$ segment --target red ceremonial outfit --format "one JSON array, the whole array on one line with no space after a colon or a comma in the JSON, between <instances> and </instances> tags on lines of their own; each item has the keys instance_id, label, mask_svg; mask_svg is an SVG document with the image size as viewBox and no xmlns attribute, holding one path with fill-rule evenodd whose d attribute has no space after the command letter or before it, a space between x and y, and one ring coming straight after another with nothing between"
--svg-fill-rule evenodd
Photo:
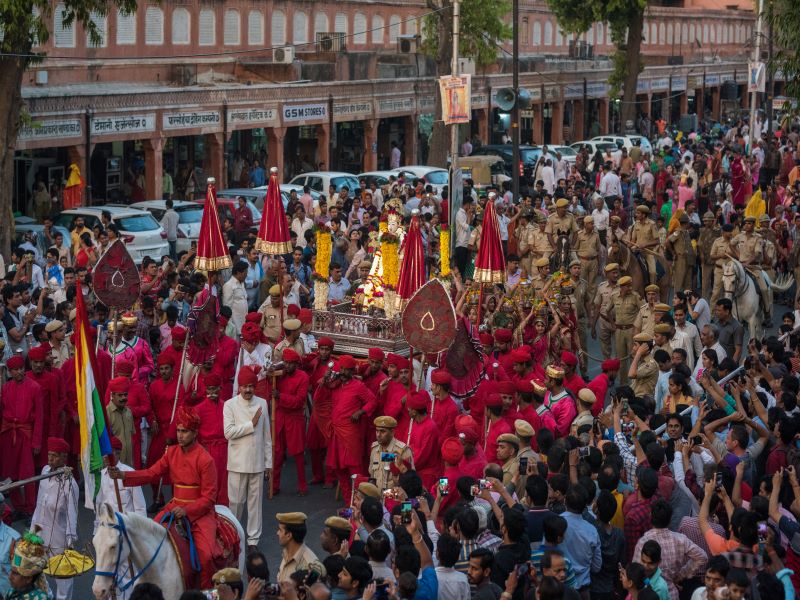
<instances>
[{"instance_id":1,"label":"red ceremonial outfit","mask_svg":"<svg viewBox=\"0 0 800 600\"><path fill-rule=\"evenodd\" d=\"M395 429L395 438L403 442L407 441L408 427L410 420L404 401L409 393L408 387L402 384L399 379L389 381L383 393L379 393L378 401L380 408L378 411L382 416L389 416L397 420L398 425ZM416 387L412 382L411 387L411 396L416 392Z\"/></svg>"},{"instance_id":2,"label":"red ceremonial outfit","mask_svg":"<svg viewBox=\"0 0 800 600\"><path fill-rule=\"evenodd\" d=\"M595 394L596 399L591 409L593 416L597 417L604 408L606 395L610 386L610 382L607 373L600 373L585 386Z\"/></svg>"},{"instance_id":3,"label":"red ceremonial outfit","mask_svg":"<svg viewBox=\"0 0 800 600\"><path fill-rule=\"evenodd\" d=\"M494 360L502 367L506 374L513 373L514 357L513 353L510 350L502 353L498 352L494 352Z\"/></svg>"},{"instance_id":4,"label":"red ceremonial outfit","mask_svg":"<svg viewBox=\"0 0 800 600\"><path fill-rule=\"evenodd\" d=\"M150 442L147 455L147 468L151 467L163 456L166 449L166 442L167 438L175 439L175 423L170 424L178 379L174 371L172 377L166 384L160 377L152 382L150 386L150 400L152 404L154 419L158 424L158 433L153 436ZM153 487L153 494L154 500L158 492L158 482ZM177 403L183 405L180 397ZM164 483L169 483L166 479Z\"/></svg>"},{"instance_id":5,"label":"red ceremonial outfit","mask_svg":"<svg viewBox=\"0 0 800 600\"><path fill-rule=\"evenodd\" d=\"M586 387L586 383L582 377L578 373L574 373L570 376L564 378L564 387L570 391L573 395L573 396L577 398L578 392L582 389Z\"/></svg>"},{"instance_id":6,"label":"red ceremonial outfit","mask_svg":"<svg viewBox=\"0 0 800 600\"><path fill-rule=\"evenodd\" d=\"M334 479L330 472L326 473L324 467L326 451L329 445L330 433L330 396L327 396L323 402L318 404L316 400L313 404L306 437L306 444L310 452L311 458L312 483L324 483L332 486ZM305 367L309 377L309 390L316 390L328 370L327 362L321 360L315 355ZM324 422L327 434L324 434L318 421Z\"/></svg>"},{"instance_id":7,"label":"red ceremonial outfit","mask_svg":"<svg viewBox=\"0 0 800 600\"><path fill-rule=\"evenodd\" d=\"M157 484L160 478L169 476L173 483L173 497L156 516L154 520L158 522L164 514L180 506L186 511L187 517L191 523L192 533L197 549L201 566L201 587L205 589L213 587L211 579L214 571L212 557L216 539L216 517L214 507L217 494L217 473L213 458L199 443L195 443L185 450L177 445L169 447L166 452L158 462L148 469L124 472L124 486L131 487L147 484Z\"/></svg>"},{"instance_id":8,"label":"red ceremonial outfit","mask_svg":"<svg viewBox=\"0 0 800 600\"><path fill-rule=\"evenodd\" d=\"M464 456L461 460L458 466L458 470L465 476L471 477L477 480L484 477L484 470L487 463L486 455L481 447L476 445L475 448L475 453L470 457Z\"/></svg>"},{"instance_id":9,"label":"red ceremonial outfit","mask_svg":"<svg viewBox=\"0 0 800 600\"><path fill-rule=\"evenodd\" d=\"M236 364L239 356L240 348L239 342L226 335L221 335L219 339L219 346L214 361L213 371L220 375L222 382L219 397L227 399L233 397L233 383L236 372ZM177 360L176 365L181 364Z\"/></svg>"},{"instance_id":10,"label":"red ceremonial outfit","mask_svg":"<svg viewBox=\"0 0 800 600\"><path fill-rule=\"evenodd\" d=\"M309 379L306 373L298 368L290 375L286 373L277 379L276 386L278 394L275 412L275 438L273 442L274 458L272 483L274 492L278 492L280 488L280 479L285 453L294 458L297 472L298 484L298 492L306 493L308 488L305 476L305 464L304 460L305 442L305 409L308 398Z\"/></svg>"},{"instance_id":11,"label":"red ceremonial outfit","mask_svg":"<svg viewBox=\"0 0 800 600\"><path fill-rule=\"evenodd\" d=\"M438 441L440 448L445 439L456 436L455 423L455 419L460 413L458 408L451 396L448 395L444 400L440 400L434 399L428 413L430 414L432 408L432 414L431 418L436 424L439 431L439 439Z\"/></svg>"},{"instance_id":12,"label":"red ceremonial outfit","mask_svg":"<svg viewBox=\"0 0 800 600\"><path fill-rule=\"evenodd\" d=\"M32 451L37 450L47 455L46 449L43 449L44 421L44 408L41 387L31 379L26 377L20 382L11 379L4 384L0 396L0 415L3 419L0 428L0 477L15 480L25 479L35 475L34 456ZM20 487L11 492L12 501L17 510L29 515L33 513L36 500L36 484L24 485L24 500Z\"/></svg>"},{"instance_id":13,"label":"red ceremonial outfit","mask_svg":"<svg viewBox=\"0 0 800 600\"><path fill-rule=\"evenodd\" d=\"M43 438L52 437L63 439L66 416L66 398L59 374L45 369L38 375L31 371L26 371L26 376L41 386L42 393L43 417ZM36 461L38 470L47 463L47 453L41 453Z\"/></svg>"},{"instance_id":14,"label":"red ceremonial outfit","mask_svg":"<svg viewBox=\"0 0 800 600\"><path fill-rule=\"evenodd\" d=\"M442 442L439 429L434 421L426 415L421 421L414 421L411 428L410 441L414 462L415 469L421 478L424 488L430 488L437 481L441 473L442 465L440 449Z\"/></svg>"},{"instance_id":15,"label":"red ceremonial outfit","mask_svg":"<svg viewBox=\"0 0 800 600\"><path fill-rule=\"evenodd\" d=\"M193 408L200 418L200 426L198 432L198 441L206 449L213 460L216 468L218 488L216 499L216 504L229 505L227 490L228 473L227 468L228 442L224 435L223 418L223 412L224 402L219 400L220 396L216 401L206 397Z\"/></svg>"},{"instance_id":16,"label":"red ceremonial outfit","mask_svg":"<svg viewBox=\"0 0 800 600\"><path fill-rule=\"evenodd\" d=\"M181 361L183 357L183 353L182 349L176 349L172 343L164 349L158 357L168 357L172 358L173 362L173 370L177 373L179 372L180 368Z\"/></svg>"},{"instance_id":17,"label":"red ceremonial outfit","mask_svg":"<svg viewBox=\"0 0 800 600\"><path fill-rule=\"evenodd\" d=\"M145 386L135 379L131 379L130 387L128 393L128 399L127 406L130 410L133 416L134 424L132 439L133 468L141 468L142 441L141 424L141 419L145 418L148 423L152 422L154 418L150 397ZM104 406L107 406L110 400L110 392L106 390L104 402Z\"/></svg>"},{"instance_id":18,"label":"red ceremonial outfit","mask_svg":"<svg viewBox=\"0 0 800 600\"><path fill-rule=\"evenodd\" d=\"M485 453L487 461L499 464L501 464L498 460L496 454L498 446L496 442L497 437L505 433L515 434L514 427L503 417L501 417L489 425L485 447Z\"/></svg>"},{"instance_id":19,"label":"red ceremonial outfit","mask_svg":"<svg viewBox=\"0 0 800 600\"><path fill-rule=\"evenodd\" d=\"M359 422L353 423L350 417L359 409L370 415L376 406L375 396L361 381L352 379L334 388L322 385L315 391L314 402L323 401L326 395L330 396L332 410L331 414L332 436L325 464L334 472L339 482L343 498L349 502L351 488L350 475L365 471L365 457L363 451L363 441L360 436L363 427Z\"/></svg>"}]
</instances>

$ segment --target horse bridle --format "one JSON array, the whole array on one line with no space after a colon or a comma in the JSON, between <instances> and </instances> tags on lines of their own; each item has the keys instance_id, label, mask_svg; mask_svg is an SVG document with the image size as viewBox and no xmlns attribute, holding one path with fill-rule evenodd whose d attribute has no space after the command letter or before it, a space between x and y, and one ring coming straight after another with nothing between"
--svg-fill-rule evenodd
<instances>
[{"instance_id":1,"label":"horse bridle","mask_svg":"<svg viewBox=\"0 0 800 600\"><path fill-rule=\"evenodd\" d=\"M110 577L113 582L113 587L123 592L132 587L138 580L150 567L155 561L168 535L169 530L174 520L174 516L171 512L166 514L162 517L161 522L168 521L167 527L165 529L164 536L160 542L154 554L141 570L130 578L127 582L123 583L123 579L129 570L133 570L132 561L122 574L118 574L122 560L122 555L123 543L127 543L130 555L133 549L123 517L121 513L115 512L117 523L110 523L100 522L98 526L111 528L116 530L118 535L117 554L115 565L113 571L95 569L95 575Z\"/></svg>"}]
</instances>

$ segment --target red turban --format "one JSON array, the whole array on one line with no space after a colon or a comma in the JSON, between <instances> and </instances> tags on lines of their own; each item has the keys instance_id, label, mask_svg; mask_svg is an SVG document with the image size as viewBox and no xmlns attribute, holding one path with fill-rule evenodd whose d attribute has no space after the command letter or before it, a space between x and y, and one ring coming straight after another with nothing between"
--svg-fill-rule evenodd
<instances>
[{"instance_id":1,"label":"red turban","mask_svg":"<svg viewBox=\"0 0 800 600\"><path fill-rule=\"evenodd\" d=\"M112 449L115 450L122 450L122 443L120 439L114 436L110 436L110 444Z\"/></svg>"},{"instance_id":2,"label":"red turban","mask_svg":"<svg viewBox=\"0 0 800 600\"><path fill-rule=\"evenodd\" d=\"M165 365L169 365L174 367L175 361L172 355L164 353L160 353L157 360L157 365L160 366Z\"/></svg>"},{"instance_id":3,"label":"red turban","mask_svg":"<svg viewBox=\"0 0 800 600\"><path fill-rule=\"evenodd\" d=\"M116 360L116 370L118 374L125 375L132 375L134 368L134 366L132 362L126 359Z\"/></svg>"},{"instance_id":4,"label":"red turban","mask_svg":"<svg viewBox=\"0 0 800 600\"><path fill-rule=\"evenodd\" d=\"M460 438L469 443L476 443L479 439L479 431L477 423L471 415L461 415L455 418L455 428Z\"/></svg>"},{"instance_id":5,"label":"red turban","mask_svg":"<svg viewBox=\"0 0 800 600\"><path fill-rule=\"evenodd\" d=\"M8 359L6 364L9 369L15 369L24 368L25 364L25 361L23 357L18 355L15 355Z\"/></svg>"},{"instance_id":6,"label":"red turban","mask_svg":"<svg viewBox=\"0 0 800 600\"><path fill-rule=\"evenodd\" d=\"M129 378L125 377L116 377L110 380L108 386L109 391L115 393L126 393L129 391L131 383Z\"/></svg>"},{"instance_id":7,"label":"red turban","mask_svg":"<svg viewBox=\"0 0 800 600\"><path fill-rule=\"evenodd\" d=\"M250 322L246 322L242 327L241 332L241 336L243 341L250 343L256 344L260 342L261 337L262 333L261 328L256 323Z\"/></svg>"},{"instance_id":8,"label":"red turban","mask_svg":"<svg viewBox=\"0 0 800 600\"><path fill-rule=\"evenodd\" d=\"M443 461L452 465L458 464L463 457L464 453L463 446L457 437L448 437L443 443L441 449L441 453Z\"/></svg>"},{"instance_id":9,"label":"red turban","mask_svg":"<svg viewBox=\"0 0 800 600\"><path fill-rule=\"evenodd\" d=\"M520 379L516 381L516 391L520 393L533 393L533 387L531 381L526 379Z\"/></svg>"},{"instance_id":10,"label":"red turban","mask_svg":"<svg viewBox=\"0 0 800 600\"><path fill-rule=\"evenodd\" d=\"M35 361L40 362L46 360L47 350L41 346L37 346L29 350L28 357L31 361Z\"/></svg>"},{"instance_id":11,"label":"red turban","mask_svg":"<svg viewBox=\"0 0 800 600\"><path fill-rule=\"evenodd\" d=\"M181 326L176 326L171 329L171 336L173 340L181 341L185 341L187 334L187 329Z\"/></svg>"},{"instance_id":12,"label":"red turban","mask_svg":"<svg viewBox=\"0 0 800 600\"><path fill-rule=\"evenodd\" d=\"M282 358L284 362L300 362L300 355L296 351L291 348L285 348L282 354Z\"/></svg>"},{"instance_id":13,"label":"red turban","mask_svg":"<svg viewBox=\"0 0 800 600\"><path fill-rule=\"evenodd\" d=\"M64 439L56 437L48 437L47 442L47 448L48 452L61 453L70 453L70 446Z\"/></svg>"},{"instance_id":14,"label":"red turban","mask_svg":"<svg viewBox=\"0 0 800 600\"><path fill-rule=\"evenodd\" d=\"M409 409L420 410L428 410L431 400L429 395L427 391L421 391L413 394L407 404Z\"/></svg>"},{"instance_id":15,"label":"red turban","mask_svg":"<svg viewBox=\"0 0 800 600\"><path fill-rule=\"evenodd\" d=\"M619 359L613 358L615 359L610 359L604 360L601 364L601 371L619 371L621 364Z\"/></svg>"},{"instance_id":16,"label":"red turban","mask_svg":"<svg viewBox=\"0 0 800 600\"><path fill-rule=\"evenodd\" d=\"M504 328L500 328L495 331L494 338L497 342L502 343L507 343L511 342L513 335L512 330Z\"/></svg>"},{"instance_id":17,"label":"red turban","mask_svg":"<svg viewBox=\"0 0 800 600\"><path fill-rule=\"evenodd\" d=\"M505 380L496 382L495 387L495 391L500 394L507 395L513 395L516 391L516 387L514 383L510 380Z\"/></svg>"},{"instance_id":18,"label":"red turban","mask_svg":"<svg viewBox=\"0 0 800 600\"><path fill-rule=\"evenodd\" d=\"M383 361L385 356L384 351L379 348L373 347L368 349L368 357L370 360Z\"/></svg>"},{"instance_id":19,"label":"red turban","mask_svg":"<svg viewBox=\"0 0 800 600\"><path fill-rule=\"evenodd\" d=\"M333 349L335 345L334 341L331 338L327 337L322 337L318 339L317 346L320 347L327 347Z\"/></svg>"},{"instance_id":20,"label":"red turban","mask_svg":"<svg viewBox=\"0 0 800 600\"><path fill-rule=\"evenodd\" d=\"M563 351L561 355L561 360L564 365L573 367L578 364L578 360L577 356L573 353L568 351Z\"/></svg>"},{"instance_id":21,"label":"red turban","mask_svg":"<svg viewBox=\"0 0 800 600\"><path fill-rule=\"evenodd\" d=\"M228 318L223 315L219 315L221 316L218 316L218 325L222 327L223 328L227 327L229 321Z\"/></svg>"},{"instance_id":22,"label":"red turban","mask_svg":"<svg viewBox=\"0 0 800 600\"><path fill-rule=\"evenodd\" d=\"M245 319L245 323L254 323L260 325L262 318L262 313L255 311L246 314Z\"/></svg>"},{"instance_id":23,"label":"red turban","mask_svg":"<svg viewBox=\"0 0 800 600\"><path fill-rule=\"evenodd\" d=\"M308 324L312 322L313 314L311 310L306 308L300 310L298 317L302 324Z\"/></svg>"},{"instance_id":24,"label":"red turban","mask_svg":"<svg viewBox=\"0 0 800 600\"><path fill-rule=\"evenodd\" d=\"M503 405L501 395L498 393L492 393L487 396L485 403L486 407L499 407Z\"/></svg>"},{"instance_id":25,"label":"red turban","mask_svg":"<svg viewBox=\"0 0 800 600\"><path fill-rule=\"evenodd\" d=\"M287 315L292 318L295 318L299 316L301 309L297 304L289 304L286 309Z\"/></svg>"},{"instance_id":26,"label":"red turban","mask_svg":"<svg viewBox=\"0 0 800 600\"><path fill-rule=\"evenodd\" d=\"M192 431L198 431L200 424L200 418L196 411L192 408L184 405L178 409L176 423L177 421L177 427Z\"/></svg>"},{"instance_id":27,"label":"red turban","mask_svg":"<svg viewBox=\"0 0 800 600\"><path fill-rule=\"evenodd\" d=\"M222 382L222 378L219 374L214 372L209 372L211 373L206 374L204 378L204 384L206 388L211 387L221 387Z\"/></svg>"},{"instance_id":28,"label":"red turban","mask_svg":"<svg viewBox=\"0 0 800 600\"><path fill-rule=\"evenodd\" d=\"M520 348L517 348L511 352L511 356L514 363L525 363L531 361L532 359L530 352L527 351Z\"/></svg>"},{"instance_id":29,"label":"red turban","mask_svg":"<svg viewBox=\"0 0 800 600\"><path fill-rule=\"evenodd\" d=\"M492 346L494 343L494 339L491 334L487 333L479 333L479 340L481 345L488 346Z\"/></svg>"},{"instance_id":30,"label":"red turban","mask_svg":"<svg viewBox=\"0 0 800 600\"><path fill-rule=\"evenodd\" d=\"M241 367L239 372L237 381L238 381L239 386L252 385L256 385L258 381L258 372L260 371L260 367L253 365Z\"/></svg>"},{"instance_id":31,"label":"red turban","mask_svg":"<svg viewBox=\"0 0 800 600\"><path fill-rule=\"evenodd\" d=\"M342 355L338 361L338 365L340 369L355 369L357 365L355 360L352 356L348 355Z\"/></svg>"},{"instance_id":32,"label":"red turban","mask_svg":"<svg viewBox=\"0 0 800 600\"><path fill-rule=\"evenodd\" d=\"M431 382L437 384L443 385L444 384L448 384L451 382L451 378L450 373L443 369L438 369L433 371L431 375Z\"/></svg>"}]
</instances>

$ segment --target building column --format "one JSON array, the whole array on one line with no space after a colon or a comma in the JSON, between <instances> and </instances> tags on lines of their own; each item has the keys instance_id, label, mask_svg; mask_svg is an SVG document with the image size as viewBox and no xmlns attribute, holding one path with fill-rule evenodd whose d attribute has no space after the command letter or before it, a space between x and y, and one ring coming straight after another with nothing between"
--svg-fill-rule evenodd
<instances>
[{"instance_id":1,"label":"building column","mask_svg":"<svg viewBox=\"0 0 800 600\"><path fill-rule=\"evenodd\" d=\"M601 134L608 132L609 126L609 103L608 99L598 99L598 117L600 125Z\"/></svg>"},{"instance_id":2,"label":"building column","mask_svg":"<svg viewBox=\"0 0 800 600\"><path fill-rule=\"evenodd\" d=\"M69 164L76 164L78 167L82 176L87 183L87 188L84 192L84 196L82 199L82 204L89 205L88 183L92 180L89 174L90 166L90 161L86 155L87 144L81 144L67 147L67 153ZM90 154L94 149L94 143L90 148ZM67 170L65 176L69 176L69 170Z\"/></svg>"},{"instance_id":3,"label":"building column","mask_svg":"<svg viewBox=\"0 0 800 600\"><path fill-rule=\"evenodd\" d=\"M364 172L377 170L377 142L378 120L372 119L363 121L364 135L363 155L364 157L362 167Z\"/></svg>"},{"instance_id":4,"label":"building column","mask_svg":"<svg viewBox=\"0 0 800 600\"><path fill-rule=\"evenodd\" d=\"M704 89L695 89L695 103L696 113L700 121L704 118L705 110L705 98Z\"/></svg>"},{"instance_id":5,"label":"building column","mask_svg":"<svg viewBox=\"0 0 800 600\"><path fill-rule=\"evenodd\" d=\"M571 139L573 142L585 139L584 131L585 111L585 105L583 100L574 100L573 103L572 117L571 134Z\"/></svg>"},{"instance_id":6,"label":"building column","mask_svg":"<svg viewBox=\"0 0 800 600\"><path fill-rule=\"evenodd\" d=\"M418 116L415 114L404 117L404 146L401 164L408 165L416 165L418 161Z\"/></svg>"},{"instance_id":7,"label":"building column","mask_svg":"<svg viewBox=\"0 0 800 600\"><path fill-rule=\"evenodd\" d=\"M533 120L533 138L531 141L531 145L540 145L544 142L543 119L543 104L536 104L531 107L534 115Z\"/></svg>"},{"instance_id":8,"label":"building column","mask_svg":"<svg viewBox=\"0 0 800 600\"><path fill-rule=\"evenodd\" d=\"M478 134L479 139L484 143L488 144L489 132L489 124L487 114L488 111L485 109L477 109L476 112L477 116Z\"/></svg>"},{"instance_id":9,"label":"building column","mask_svg":"<svg viewBox=\"0 0 800 600\"><path fill-rule=\"evenodd\" d=\"M688 113L688 93L684 91L679 97L679 109L680 115L684 115Z\"/></svg>"},{"instance_id":10,"label":"building column","mask_svg":"<svg viewBox=\"0 0 800 600\"><path fill-rule=\"evenodd\" d=\"M222 132L206 134L205 139L205 160L204 169L207 177L215 177L218 189L224 189L225 180L224 180L226 168L224 161L224 141ZM205 188L205 182L198 182L201 189Z\"/></svg>"},{"instance_id":11,"label":"building column","mask_svg":"<svg viewBox=\"0 0 800 600\"><path fill-rule=\"evenodd\" d=\"M712 119L720 119L721 95L721 86L716 86L712 88Z\"/></svg>"},{"instance_id":12,"label":"building column","mask_svg":"<svg viewBox=\"0 0 800 600\"><path fill-rule=\"evenodd\" d=\"M279 177L279 181L283 182L285 179L284 144L284 140L286 133L286 127L277 127L265 130L267 138L267 154L269 163L268 167L277 166Z\"/></svg>"},{"instance_id":13,"label":"building column","mask_svg":"<svg viewBox=\"0 0 800 600\"><path fill-rule=\"evenodd\" d=\"M564 111L564 103L559 101L560 102L551 102L551 143L554 145L561 145L563 141Z\"/></svg>"},{"instance_id":14,"label":"building column","mask_svg":"<svg viewBox=\"0 0 800 600\"><path fill-rule=\"evenodd\" d=\"M750 105L750 93L747 92L746 86L739 86L739 91L741 99L741 107L744 109L749 109ZM744 91L740 90L744 89Z\"/></svg>"},{"instance_id":15,"label":"building column","mask_svg":"<svg viewBox=\"0 0 800 600\"><path fill-rule=\"evenodd\" d=\"M145 167L145 188L146 198L151 199L161 199L163 196L163 138L154 138L152 139L145 139L143 143Z\"/></svg>"},{"instance_id":16,"label":"building column","mask_svg":"<svg viewBox=\"0 0 800 600\"><path fill-rule=\"evenodd\" d=\"M641 113L646 114L652 118L651 111L651 106L652 96L649 94L644 94L641 103Z\"/></svg>"},{"instance_id":17,"label":"building column","mask_svg":"<svg viewBox=\"0 0 800 600\"><path fill-rule=\"evenodd\" d=\"M320 170L330 170L330 146L331 132L329 123L325 123L316 126L317 147L316 154L316 163ZM328 193L326 189L324 193Z\"/></svg>"}]
</instances>

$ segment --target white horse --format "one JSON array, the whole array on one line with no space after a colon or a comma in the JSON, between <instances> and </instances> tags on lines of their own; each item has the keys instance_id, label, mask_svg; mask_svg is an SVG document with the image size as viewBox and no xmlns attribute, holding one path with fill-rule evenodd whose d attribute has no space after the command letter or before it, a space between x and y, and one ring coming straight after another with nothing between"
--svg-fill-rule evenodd
<instances>
[{"instance_id":1,"label":"white horse","mask_svg":"<svg viewBox=\"0 0 800 600\"><path fill-rule=\"evenodd\" d=\"M150 582L160 587L165 598L176 599L185 591L178 558L165 534L165 528L154 521L135 514L118 513L106 502L99 510L99 522L93 541L96 554L95 575L92 590L96 600L108 600L113 588L132 587L141 582ZM244 573L245 553L245 533L227 506L216 505L216 512L231 521L235 526L240 539L239 570ZM129 557L133 566L133 576L129 571ZM128 584L133 577L133 584Z\"/></svg>"},{"instance_id":2,"label":"white horse","mask_svg":"<svg viewBox=\"0 0 800 600\"><path fill-rule=\"evenodd\" d=\"M740 261L731 258L723 267L722 280L724 295L732 301L733 308L732 314L739 322L748 324L750 338L760 337L762 322L764 317L760 301L760 291L757 285L748 274ZM774 282L767 279L768 285L768 305L773 306L773 290L784 291L793 285L793 277L789 276ZM762 276L762 271L756 276Z\"/></svg>"}]
</instances>

